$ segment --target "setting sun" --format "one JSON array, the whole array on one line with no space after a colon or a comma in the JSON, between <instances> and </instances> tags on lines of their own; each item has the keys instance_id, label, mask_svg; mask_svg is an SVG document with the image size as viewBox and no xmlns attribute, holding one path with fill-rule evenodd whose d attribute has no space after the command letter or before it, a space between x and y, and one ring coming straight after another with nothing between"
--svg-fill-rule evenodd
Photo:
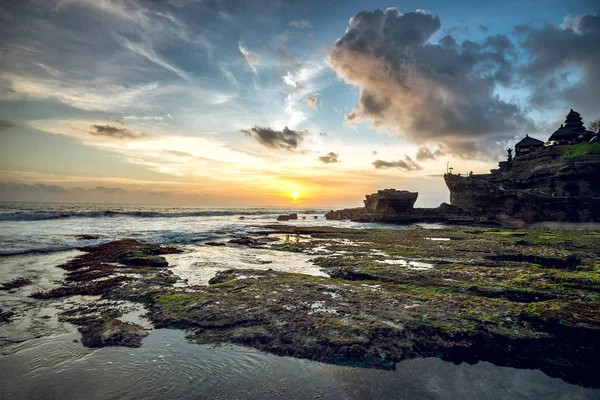
<instances>
[{"instance_id":1,"label":"setting sun","mask_svg":"<svg viewBox=\"0 0 600 400\"><path fill-rule=\"evenodd\" d=\"M298 192L293 192L291 195L291 196L294 201L297 200L298 200L299 196Z\"/></svg>"}]
</instances>

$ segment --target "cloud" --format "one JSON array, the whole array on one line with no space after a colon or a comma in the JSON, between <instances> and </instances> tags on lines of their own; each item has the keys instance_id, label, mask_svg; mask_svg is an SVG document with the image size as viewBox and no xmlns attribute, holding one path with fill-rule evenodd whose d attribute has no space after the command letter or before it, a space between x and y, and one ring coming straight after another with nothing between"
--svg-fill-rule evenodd
<instances>
[{"instance_id":1,"label":"cloud","mask_svg":"<svg viewBox=\"0 0 600 400\"><path fill-rule=\"evenodd\" d=\"M257 64L258 66L258 56L254 53L250 51L245 47L243 46L241 40L238 44L238 48L242 55L240 58L244 60L251 69L255 75L258 75Z\"/></svg>"},{"instance_id":2,"label":"cloud","mask_svg":"<svg viewBox=\"0 0 600 400\"><path fill-rule=\"evenodd\" d=\"M74 189L67 189L62 186L58 185L52 185L40 183L30 184L11 182L0 182L0 192L4 193L15 192L42 193L60 194L64 194L69 192Z\"/></svg>"},{"instance_id":3,"label":"cloud","mask_svg":"<svg viewBox=\"0 0 600 400\"><path fill-rule=\"evenodd\" d=\"M290 27L294 27L299 29L312 28L314 28L313 27L308 20L303 20L305 19L301 20L293 20L288 24Z\"/></svg>"},{"instance_id":4,"label":"cloud","mask_svg":"<svg viewBox=\"0 0 600 400\"><path fill-rule=\"evenodd\" d=\"M285 127L281 132L268 127L264 127L254 126L253 128L241 130L246 136L254 138L261 144L266 147L274 149L285 149L289 151L294 151L298 149L308 131L295 131Z\"/></svg>"},{"instance_id":5,"label":"cloud","mask_svg":"<svg viewBox=\"0 0 600 400\"><path fill-rule=\"evenodd\" d=\"M186 80L190 80L191 78L186 72L172 64L168 62L156 54L154 50L151 45L146 44L142 43L137 43L130 41L125 38L121 38L121 41L124 48L143 57L152 62L172 72L182 78Z\"/></svg>"},{"instance_id":6,"label":"cloud","mask_svg":"<svg viewBox=\"0 0 600 400\"><path fill-rule=\"evenodd\" d=\"M433 150L425 146L421 146L420 148L419 146L416 156L417 161L435 160L440 156L444 154L444 152L440 149Z\"/></svg>"},{"instance_id":7,"label":"cloud","mask_svg":"<svg viewBox=\"0 0 600 400\"><path fill-rule=\"evenodd\" d=\"M0 131L3 130L17 127L18 126L17 124L13 122L8 120L0 119Z\"/></svg>"},{"instance_id":8,"label":"cloud","mask_svg":"<svg viewBox=\"0 0 600 400\"><path fill-rule=\"evenodd\" d=\"M378 151L374 150L372 151L372 155L377 155L378 153Z\"/></svg>"},{"instance_id":9,"label":"cloud","mask_svg":"<svg viewBox=\"0 0 600 400\"><path fill-rule=\"evenodd\" d=\"M142 139L147 138L150 136L143 133L135 133L125 128L120 128L110 125L93 125L94 131L90 131L89 133L95 136L100 136L112 138L117 139Z\"/></svg>"},{"instance_id":10,"label":"cloud","mask_svg":"<svg viewBox=\"0 0 600 400\"><path fill-rule=\"evenodd\" d=\"M485 149L499 141L509 139L522 130L533 129L533 123L524 114L518 105L501 100L494 91L497 84L507 85L511 82L515 52L512 44L505 35L488 36L482 43L467 41L453 47L454 40L450 37L444 39L444 44L432 44L428 41L441 27L440 18L423 12L399 13L395 8L384 11L377 10L372 12L363 11L351 18L345 35L337 41L328 58L331 67L342 80L359 88L360 92L359 103L346 117L347 124L370 122L373 127L402 135L411 142L419 144L430 142L444 144L452 153L474 157L486 157Z\"/></svg>"},{"instance_id":11,"label":"cloud","mask_svg":"<svg viewBox=\"0 0 600 400\"><path fill-rule=\"evenodd\" d=\"M195 157L195 156L187 152L174 150L163 150L162 152L165 154L172 155L178 157Z\"/></svg>"},{"instance_id":12,"label":"cloud","mask_svg":"<svg viewBox=\"0 0 600 400\"><path fill-rule=\"evenodd\" d=\"M575 17L566 17L560 26L548 25L538 28L531 26L521 26L515 29L516 33L522 36L521 46L531 60L520 71L523 79L531 85L531 95L530 102L537 107L546 107L557 106L567 108L575 108L585 116L597 112L597 105L599 101L600 85L600 20L600 14L594 15L579 15Z\"/></svg>"},{"instance_id":13,"label":"cloud","mask_svg":"<svg viewBox=\"0 0 600 400\"><path fill-rule=\"evenodd\" d=\"M278 46L274 52L278 59L279 66L283 68L291 67L292 68L299 68L303 66L303 63L296 58L290 55L287 51L283 46Z\"/></svg>"},{"instance_id":14,"label":"cloud","mask_svg":"<svg viewBox=\"0 0 600 400\"><path fill-rule=\"evenodd\" d=\"M377 169L398 169L403 170L408 172L422 169L417 163L412 160L409 156L405 155L405 160L390 161L386 161L378 159L371 164Z\"/></svg>"},{"instance_id":15,"label":"cloud","mask_svg":"<svg viewBox=\"0 0 600 400\"><path fill-rule=\"evenodd\" d=\"M308 106L315 110L318 110L317 99L318 98L311 96L309 96L305 98L305 101Z\"/></svg>"},{"instance_id":16,"label":"cloud","mask_svg":"<svg viewBox=\"0 0 600 400\"><path fill-rule=\"evenodd\" d=\"M328 136L327 132L319 132L319 136L325 137Z\"/></svg>"},{"instance_id":17,"label":"cloud","mask_svg":"<svg viewBox=\"0 0 600 400\"><path fill-rule=\"evenodd\" d=\"M126 190L125 190L121 188L107 187L102 186L98 186L90 191L94 192L100 192L110 194L122 193L126 193Z\"/></svg>"},{"instance_id":18,"label":"cloud","mask_svg":"<svg viewBox=\"0 0 600 400\"><path fill-rule=\"evenodd\" d=\"M339 162L338 157L339 156L338 153L335 153L331 152L326 155L318 157L318 160L326 164L334 163L338 163Z\"/></svg>"}]
</instances>

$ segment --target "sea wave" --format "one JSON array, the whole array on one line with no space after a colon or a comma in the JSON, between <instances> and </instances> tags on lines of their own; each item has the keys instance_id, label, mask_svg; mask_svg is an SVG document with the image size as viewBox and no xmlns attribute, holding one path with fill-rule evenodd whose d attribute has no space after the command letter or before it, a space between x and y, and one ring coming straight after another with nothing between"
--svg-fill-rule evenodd
<instances>
[{"instance_id":1,"label":"sea wave","mask_svg":"<svg viewBox=\"0 0 600 400\"><path fill-rule=\"evenodd\" d=\"M21 211L0 213L0 221L33 221L63 219L74 218L114 218L123 217L146 218L168 218L201 217L236 216L244 217L248 216L265 217L282 213L292 212L290 211L258 210L215 210L168 212L146 211L120 211L104 210L102 211L76 211L64 212L58 211L54 212L36 211Z\"/></svg>"},{"instance_id":2,"label":"sea wave","mask_svg":"<svg viewBox=\"0 0 600 400\"><path fill-rule=\"evenodd\" d=\"M32 248L10 249L4 249L0 250L0 257L16 256L32 254L44 254L61 252L75 250L78 248L76 246L62 245L60 246L49 247L41 248Z\"/></svg>"}]
</instances>

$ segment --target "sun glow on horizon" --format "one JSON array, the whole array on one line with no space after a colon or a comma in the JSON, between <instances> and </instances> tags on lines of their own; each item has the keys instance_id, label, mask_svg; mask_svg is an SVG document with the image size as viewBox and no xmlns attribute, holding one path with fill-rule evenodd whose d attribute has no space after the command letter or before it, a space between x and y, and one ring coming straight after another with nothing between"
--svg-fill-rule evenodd
<instances>
[{"instance_id":1,"label":"sun glow on horizon","mask_svg":"<svg viewBox=\"0 0 600 400\"><path fill-rule=\"evenodd\" d=\"M294 201L297 201L299 197L299 193L297 192L293 192L292 191L291 196Z\"/></svg>"}]
</instances>

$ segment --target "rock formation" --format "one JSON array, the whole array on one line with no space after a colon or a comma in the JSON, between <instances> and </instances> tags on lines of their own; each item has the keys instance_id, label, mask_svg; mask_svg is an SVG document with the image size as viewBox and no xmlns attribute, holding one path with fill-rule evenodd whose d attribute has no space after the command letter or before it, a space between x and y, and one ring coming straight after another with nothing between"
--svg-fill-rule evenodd
<instances>
[{"instance_id":1,"label":"rock formation","mask_svg":"<svg viewBox=\"0 0 600 400\"><path fill-rule=\"evenodd\" d=\"M359 222L374 222L407 223L426 222L467 223L473 221L473 217L467 213L463 212L460 208L444 203L437 208L413 208L419 193L402 190L390 189L384 189L372 194L365 196L364 207L339 210L335 211L331 210L324 216L329 220L343 220L348 219Z\"/></svg>"},{"instance_id":2,"label":"rock formation","mask_svg":"<svg viewBox=\"0 0 600 400\"><path fill-rule=\"evenodd\" d=\"M574 145L543 147L526 154L521 154L509 162L500 162L500 169L492 170L490 174L463 176L445 173L444 179L450 191L450 203L468 212L474 212L481 215L496 216L505 215L518 218L530 223L538 221L558 221L583 222L600 221L600 144L581 143Z\"/></svg>"},{"instance_id":3,"label":"rock formation","mask_svg":"<svg viewBox=\"0 0 600 400\"><path fill-rule=\"evenodd\" d=\"M389 189L385 189L369 195L366 195L364 200L365 208L373 212L379 213L402 212L413 208L418 196L418 193L403 190Z\"/></svg>"},{"instance_id":4,"label":"rock formation","mask_svg":"<svg viewBox=\"0 0 600 400\"><path fill-rule=\"evenodd\" d=\"M521 224L542 221L585 222L600 222L600 146L597 133L586 130L579 113L571 109L564 123L545 143L528 135L515 145L516 157L512 157L512 149L508 149L508 159L499 163L499 167L488 174L462 176L446 172L444 179L450 191L450 205L444 203L437 208L412 208L419 193L387 189L366 196L365 207L333 211L326 214L326 219L350 219L355 221L411 223L416 222L444 222L449 223L470 221L474 223L507 222Z\"/></svg>"}]
</instances>

